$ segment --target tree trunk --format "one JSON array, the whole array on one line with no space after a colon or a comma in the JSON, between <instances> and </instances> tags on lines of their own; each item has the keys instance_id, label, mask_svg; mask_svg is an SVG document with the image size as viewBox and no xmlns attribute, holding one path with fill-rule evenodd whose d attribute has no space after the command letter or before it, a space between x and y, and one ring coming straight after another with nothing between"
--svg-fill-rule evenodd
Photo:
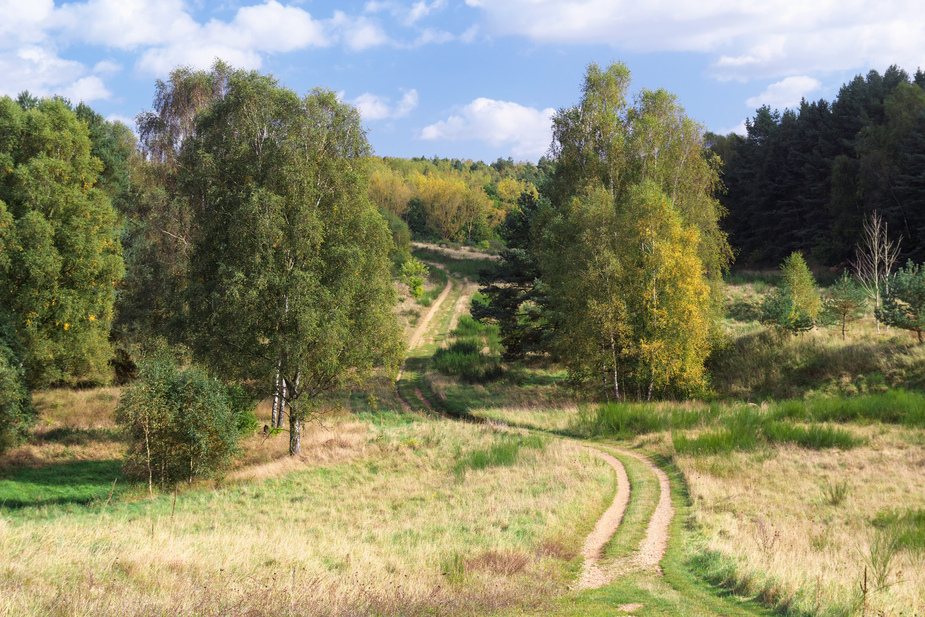
<instances>
[{"instance_id":1,"label":"tree trunk","mask_svg":"<svg viewBox=\"0 0 925 617\"><path fill-rule=\"evenodd\" d=\"M612 333L610 339L611 346L611 350L613 366L613 377L615 397L616 402L619 403L620 401L620 394L619 390L618 379L617 360L615 350L615 341Z\"/></svg>"},{"instance_id":2,"label":"tree trunk","mask_svg":"<svg viewBox=\"0 0 925 617\"><path fill-rule=\"evenodd\" d=\"M290 404L290 411L289 415L290 419L290 435L289 456L301 455L301 418L299 413L297 413Z\"/></svg>"}]
</instances>

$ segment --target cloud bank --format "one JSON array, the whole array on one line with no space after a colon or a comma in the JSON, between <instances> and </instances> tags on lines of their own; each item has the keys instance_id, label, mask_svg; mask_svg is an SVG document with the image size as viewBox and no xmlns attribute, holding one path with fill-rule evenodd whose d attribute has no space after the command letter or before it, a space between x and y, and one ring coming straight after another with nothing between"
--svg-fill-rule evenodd
<instances>
[{"instance_id":1,"label":"cloud bank","mask_svg":"<svg viewBox=\"0 0 925 617\"><path fill-rule=\"evenodd\" d=\"M538 158L546 152L551 140L551 119L556 110L549 108L541 110L522 106L516 103L485 98L478 98L461 108L457 114L424 128L418 137L423 140L445 140L452 141L475 140L483 141L495 147L510 145L513 156L529 158Z\"/></svg>"},{"instance_id":2,"label":"cloud bank","mask_svg":"<svg viewBox=\"0 0 925 617\"><path fill-rule=\"evenodd\" d=\"M744 3L737 0L706 0L702 2L684 2L677 0L653 0L643 3L626 0L465 0L468 5L481 11L487 30L495 36L520 35L538 42L577 44L605 44L638 52L669 51L701 52L712 58L712 73L719 79L742 79L792 76L817 71L849 70L861 66L886 66L896 63L910 68L925 64L925 52L920 42L925 39L925 13L915 0L885 0L876 3L866 2L770 0Z\"/></svg>"}]
</instances>

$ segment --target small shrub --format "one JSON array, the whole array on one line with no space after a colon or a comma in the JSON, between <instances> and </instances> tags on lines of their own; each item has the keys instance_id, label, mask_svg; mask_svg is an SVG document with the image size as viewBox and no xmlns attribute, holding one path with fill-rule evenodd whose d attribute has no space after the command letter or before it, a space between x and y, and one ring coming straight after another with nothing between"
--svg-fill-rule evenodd
<instances>
[{"instance_id":1,"label":"small shrub","mask_svg":"<svg viewBox=\"0 0 925 617\"><path fill-rule=\"evenodd\" d=\"M139 379L126 389L116 410L116 421L126 429L129 441L125 464L128 475L148 480L150 490L155 482L163 487L198 477L220 477L228 468L238 452L238 423L242 414L235 415L235 395L230 395L227 388L204 371L194 367L180 369L175 360L161 353L142 362Z\"/></svg>"},{"instance_id":2,"label":"small shrub","mask_svg":"<svg viewBox=\"0 0 925 617\"><path fill-rule=\"evenodd\" d=\"M466 382L473 383L497 380L504 376L504 372L498 359L481 353L481 342L469 338L454 341L448 348L440 348L434 354L432 359L433 367L438 371L446 375L458 377Z\"/></svg>"},{"instance_id":3,"label":"small shrub","mask_svg":"<svg viewBox=\"0 0 925 617\"><path fill-rule=\"evenodd\" d=\"M424 293L423 286L428 274L428 268L425 264L414 257L410 257L401 265L401 279L408 287L410 293L415 300L420 300Z\"/></svg>"}]
</instances>

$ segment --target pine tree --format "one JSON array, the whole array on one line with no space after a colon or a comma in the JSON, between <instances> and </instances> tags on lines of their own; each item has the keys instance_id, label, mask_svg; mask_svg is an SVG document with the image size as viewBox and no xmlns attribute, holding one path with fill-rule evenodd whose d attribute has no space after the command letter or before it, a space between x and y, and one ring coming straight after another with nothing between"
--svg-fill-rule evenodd
<instances>
[{"instance_id":1,"label":"pine tree","mask_svg":"<svg viewBox=\"0 0 925 617\"><path fill-rule=\"evenodd\" d=\"M776 291L766 298L763 304L764 321L786 331L796 334L811 330L816 326L822 310L822 302L815 280L804 259L799 253L794 252L785 259L781 266L782 276L781 285Z\"/></svg>"},{"instance_id":2,"label":"pine tree","mask_svg":"<svg viewBox=\"0 0 925 617\"><path fill-rule=\"evenodd\" d=\"M890 278L882 299L882 307L876 311L877 318L887 325L916 332L919 343L923 343L923 331L925 331L925 269L920 265L913 263L910 259L905 268L901 268L894 274Z\"/></svg>"},{"instance_id":3,"label":"pine tree","mask_svg":"<svg viewBox=\"0 0 925 617\"><path fill-rule=\"evenodd\" d=\"M828 288L824 306L824 315L838 325L841 329L842 340L846 340L846 332L848 323L858 320L863 316L867 308L867 293L846 271L835 284Z\"/></svg>"}]
</instances>

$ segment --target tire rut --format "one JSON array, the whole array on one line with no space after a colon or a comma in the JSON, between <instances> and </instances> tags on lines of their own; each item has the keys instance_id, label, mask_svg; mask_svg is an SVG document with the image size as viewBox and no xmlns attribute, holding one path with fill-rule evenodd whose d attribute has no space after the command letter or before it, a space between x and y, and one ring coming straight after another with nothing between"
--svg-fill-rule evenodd
<instances>
[{"instance_id":1,"label":"tire rut","mask_svg":"<svg viewBox=\"0 0 925 617\"><path fill-rule=\"evenodd\" d=\"M583 553L586 561L576 586L577 590L593 589L605 586L617 578L635 572L646 571L662 576L662 572L659 564L667 549L670 524L675 511L671 504L670 483L666 474L645 456L621 449L617 450L620 454L634 458L645 464L658 480L660 491L659 501L648 523L645 536L637 549L631 555L617 560L610 564L600 564L603 548L616 531L624 515L632 491L623 464L613 456L592 448L588 449L612 466L618 474L618 490L613 503L599 520L593 532L587 537Z\"/></svg>"},{"instance_id":2,"label":"tire rut","mask_svg":"<svg viewBox=\"0 0 925 617\"><path fill-rule=\"evenodd\" d=\"M408 350L410 351L418 346L431 321L439 308L449 294L452 288L453 282L448 279L447 284L415 329L408 343ZM405 411L409 411L412 409L410 403L403 398L399 391L398 384L402 377L406 367L407 357L400 367L396 378L394 387L395 393L402 406ZM416 394L429 409L431 405L416 388ZM438 265L436 266L446 271L445 267Z\"/></svg>"}]
</instances>

